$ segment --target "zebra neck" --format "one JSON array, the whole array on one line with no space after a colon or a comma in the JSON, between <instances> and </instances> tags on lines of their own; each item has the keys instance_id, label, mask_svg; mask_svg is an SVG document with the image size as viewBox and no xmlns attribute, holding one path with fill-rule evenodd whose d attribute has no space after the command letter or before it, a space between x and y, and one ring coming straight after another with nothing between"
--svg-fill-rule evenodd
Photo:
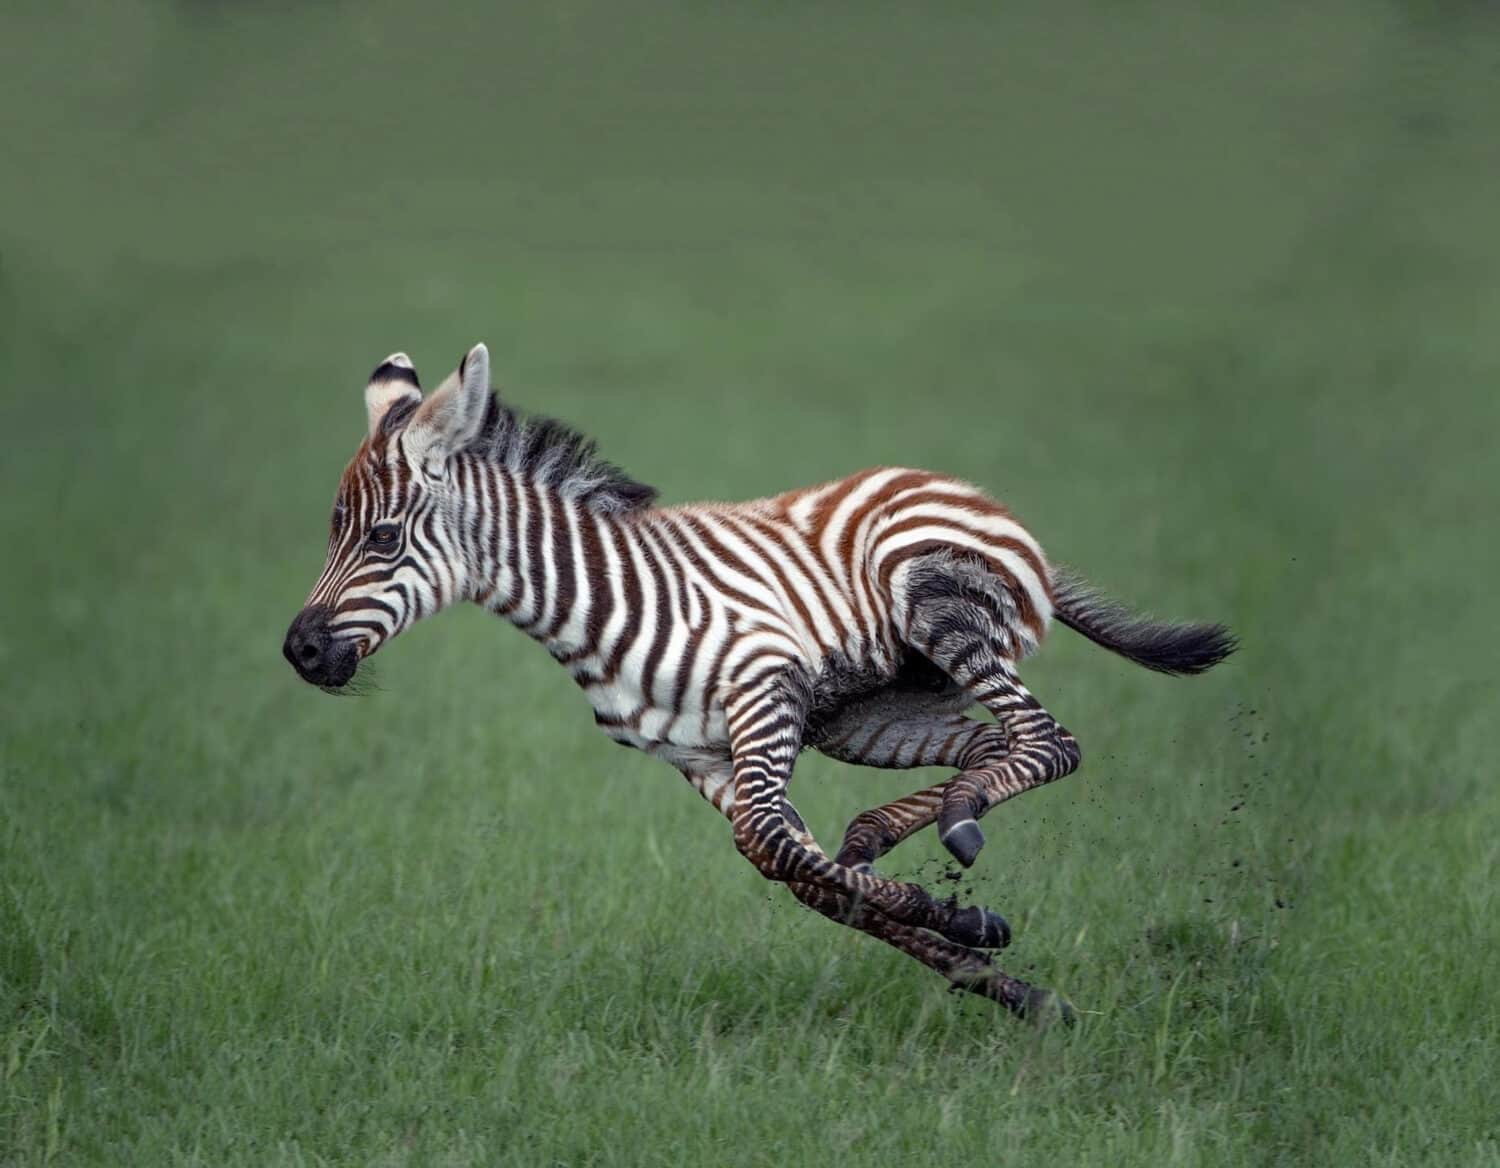
<instances>
[{"instance_id":1,"label":"zebra neck","mask_svg":"<svg viewBox=\"0 0 1500 1168\"><path fill-rule=\"evenodd\" d=\"M633 517L596 511L559 490L504 467L480 467L474 491L465 493L468 504L463 520L472 571L472 600L510 621L564 660L587 653L599 636L598 621L606 577L621 583L637 574L629 549L635 537Z\"/></svg>"}]
</instances>

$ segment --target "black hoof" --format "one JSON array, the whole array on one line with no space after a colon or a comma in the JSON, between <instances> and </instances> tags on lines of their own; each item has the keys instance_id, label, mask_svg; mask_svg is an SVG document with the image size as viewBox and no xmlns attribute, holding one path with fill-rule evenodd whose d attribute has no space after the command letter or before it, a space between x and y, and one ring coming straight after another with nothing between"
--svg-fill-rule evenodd
<instances>
[{"instance_id":1,"label":"black hoof","mask_svg":"<svg viewBox=\"0 0 1500 1168\"><path fill-rule=\"evenodd\" d=\"M1077 1015L1073 1006L1063 997L1054 991L1032 986L1015 1011L1018 1016L1039 1026L1048 1026L1058 1022L1069 1027L1077 1022Z\"/></svg>"},{"instance_id":2,"label":"black hoof","mask_svg":"<svg viewBox=\"0 0 1500 1168\"><path fill-rule=\"evenodd\" d=\"M975 820L968 819L959 822L942 834L941 841L958 862L965 868L971 867L985 843L984 834Z\"/></svg>"},{"instance_id":3,"label":"black hoof","mask_svg":"<svg viewBox=\"0 0 1500 1168\"><path fill-rule=\"evenodd\" d=\"M971 906L955 912L944 931L948 939L968 947L997 949L1006 947L1011 941L1011 930L1005 919L998 914L976 906Z\"/></svg>"}]
</instances>

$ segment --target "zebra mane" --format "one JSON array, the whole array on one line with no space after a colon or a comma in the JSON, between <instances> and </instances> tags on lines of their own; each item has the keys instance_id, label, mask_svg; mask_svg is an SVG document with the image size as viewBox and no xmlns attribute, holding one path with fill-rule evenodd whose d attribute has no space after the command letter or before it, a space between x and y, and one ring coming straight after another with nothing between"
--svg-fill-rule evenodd
<instances>
[{"instance_id":1,"label":"zebra mane","mask_svg":"<svg viewBox=\"0 0 1500 1168\"><path fill-rule=\"evenodd\" d=\"M565 497L579 501L593 511L608 513L635 511L652 505L658 492L598 455L596 442L559 420L538 415L527 415L505 406L492 394L478 435L463 451L523 476L529 481L552 488Z\"/></svg>"}]
</instances>

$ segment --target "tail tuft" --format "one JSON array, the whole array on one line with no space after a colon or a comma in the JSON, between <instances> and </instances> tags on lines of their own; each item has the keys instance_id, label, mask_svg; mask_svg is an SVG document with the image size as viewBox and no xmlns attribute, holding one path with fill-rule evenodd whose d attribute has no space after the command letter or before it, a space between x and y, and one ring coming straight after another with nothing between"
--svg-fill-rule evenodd
<instances>
[{"instance_id":1,"label":"tail tuft","mask_svg":"<svg viewBox=\"0 0 1500 1168\"><path fill-rule=\"evenodd\" d=\"M1054 567L1051 575L1055 598L1054 614L1060 622L1103 647L1151 670L1178 676L1200 674L1225 659L1237 648L1237 640L1226 626L1219 624L1176 624L1141 616L1101 593L1076 574Z\"/></svg>"}]
</instances>

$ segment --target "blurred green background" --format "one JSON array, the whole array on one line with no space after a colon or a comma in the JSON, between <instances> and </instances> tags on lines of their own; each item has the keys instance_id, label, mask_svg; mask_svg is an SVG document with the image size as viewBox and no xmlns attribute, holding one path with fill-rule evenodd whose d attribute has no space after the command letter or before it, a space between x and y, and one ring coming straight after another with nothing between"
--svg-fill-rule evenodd
<instances>
[{"instance_id":1,"label":"blurred green background","mask_svg":"<svg viewBox=\"0 0 1500 1168\"><path fill-rule=\"evenodd\" d=\"M122 3L10 4L0 39L0 1025L0 1164L790 1164L834 1159L1025 1164L1500 1163L1494 760L1500 327L1500 15L1492 4L670 4ZM298 683L279 655L282 635L319 570L333 486L362 432L364 375L400 347L432 385L475 340L487 341L508 400L571 420L669 500L762 495L888 461L967 476L1014 506L1051 553L1142 608L1232 623L1244 650L1201 682L1154 678L1059 632L1026 676L1086 749L1080 774L996 812L966 895L1006 912L1018 934L1002 965L1072 996L1084 1025L1040 1034L963 999L907 959L801 912L738 859L724 826L671 771L605 742L566 677L518 634L473 610L447 614L384 650L377 695L336 702ZM829 841L857 810L929 782L803 759L797 805ZM940 851L920 838L891 859L893 873L932 879Z\"/></svg>"}]
</instances>

